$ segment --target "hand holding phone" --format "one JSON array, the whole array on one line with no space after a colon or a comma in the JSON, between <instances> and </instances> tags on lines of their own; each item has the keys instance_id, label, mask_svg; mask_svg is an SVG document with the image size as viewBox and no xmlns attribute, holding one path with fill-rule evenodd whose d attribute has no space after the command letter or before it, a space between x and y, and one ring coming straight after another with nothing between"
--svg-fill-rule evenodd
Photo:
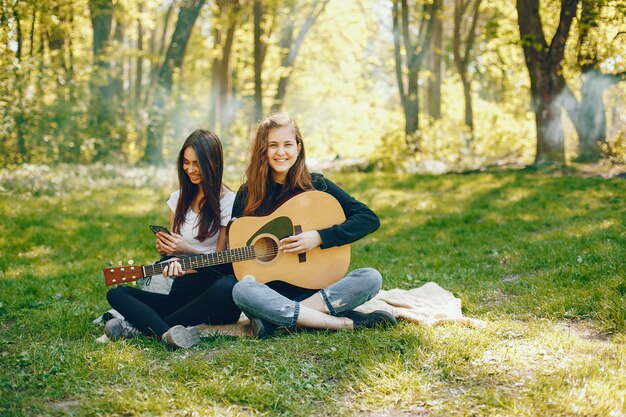
<instances>
[{"instance_id":1,"label":"hand holding phone","mask_svg":"<svg viewBox=\"0 0 626 417\"><path fill-rule=\"evenodd\" d=\"M150 228L155 235L159 232L162 232L166 234L171 235L171 234L167 228L163 226L157 225L149 225Z\"/></svg>"},{"instance_id":2,"label":"hand holding phone","mask_svg":"<svg viewBox=\"0 0 626 417\"><path fill-rule=\"evenodd\" d=\"M166 254L187 253L193 252L193 250L184 240L180 234L172 233L164 226L150 225L151 229L156 236L156 240L155 244L158 253L162 255ZM159 231L163 233L162 235L158 235Z\"/></svg>"}]
</instances>

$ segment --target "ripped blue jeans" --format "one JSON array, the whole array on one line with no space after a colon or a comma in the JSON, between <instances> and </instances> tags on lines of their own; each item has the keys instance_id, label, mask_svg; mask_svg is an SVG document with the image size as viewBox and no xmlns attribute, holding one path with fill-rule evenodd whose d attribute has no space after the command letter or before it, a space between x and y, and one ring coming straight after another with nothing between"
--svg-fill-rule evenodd
<instances>
[{"instance_id":1,"label":"ripped blue jeans","mask_svg":"<svg viewBox=\"0 0 626 417\"><path fill-rule=\"evenodd\" d=\"M247 276L235 285L232 292L232 296L235 303L243 312L250 316L261 318L281 327L292 327L296 325L300 309L300 302L316 292L320 294L328 310L331 315L338 315L343 312L351 310L371 299L379 292L382 284L381 274L374 268L362 268L351 271L339 281L319 291L302 289L294 293L293 288L298 288L291 286L292 291L281 291L277 289L280 285L272 287L274 283L266 284L256 282L252 276Z\"/></svg>"}]
</instances>

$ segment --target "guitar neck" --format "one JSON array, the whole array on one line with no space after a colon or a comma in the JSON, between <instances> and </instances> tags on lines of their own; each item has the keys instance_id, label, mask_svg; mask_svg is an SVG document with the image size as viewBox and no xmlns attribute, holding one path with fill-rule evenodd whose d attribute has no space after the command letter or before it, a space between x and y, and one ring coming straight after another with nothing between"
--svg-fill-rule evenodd
<instances>
[{"instance_id":1,"label":"guitar neck","mask_svg":"<svg viewBox=\"0 0 626 417\"><path fill-rule=\"evenodd\" d=\"M200 254L187 257L178 260L184 271L194 269L229 263L255 259L256 253L253 246L246 246L229 250L205 254ZM165 262L144 266L145 276L152 276L161 274L163 270L170 262Z\"/></svg>"}]
</instances>

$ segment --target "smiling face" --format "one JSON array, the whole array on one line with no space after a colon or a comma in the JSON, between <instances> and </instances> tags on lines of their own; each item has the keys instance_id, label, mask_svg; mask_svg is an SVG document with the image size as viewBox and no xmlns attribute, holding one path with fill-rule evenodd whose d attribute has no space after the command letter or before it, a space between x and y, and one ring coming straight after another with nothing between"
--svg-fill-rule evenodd
<instances>
[{"instance_id":1,"label":"smiling face","mask_svg":"<svg viewBox=\"0 0 626 417\"><path fill-rule=\"evenodd\" d=\"M268 162L272 171L273 180L279 183L284 183L290 169L296 162L301 148L301 144L297 142L294 130L291 125L287 125L270 130L268 134L267 154Z\"/></svg>"},{"instance_id":2,"label":"smiling face","mask_svg":"<svg viewBox=\"0 0 626 417\"><path fill-rule=\"evenodd\" d=\"M202 181L202 177L200 167L199 167L196 153L192 147L188 146L184 151L183 156L183 169L186 173L193 184L198 184Z\"/></svg>"}]
</instances>

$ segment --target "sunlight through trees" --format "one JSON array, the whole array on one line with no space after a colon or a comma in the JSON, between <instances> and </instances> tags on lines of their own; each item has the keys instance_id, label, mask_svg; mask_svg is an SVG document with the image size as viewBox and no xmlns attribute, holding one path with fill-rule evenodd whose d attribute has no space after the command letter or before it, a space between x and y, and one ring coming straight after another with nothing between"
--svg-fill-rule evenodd
<instances>
[{"instance_id":1,"label":"sunlight through trees","mask_svg":"<svg viewBox=\"0 0 626 417\"><path fill-rule=\"evenodd\" d=\"M296 116L309 142L310 156L329 159L359 158L372 168L408 169L433 161L459 170L504 163L544 164L606 160L623 164L626 158L626 22L626 0L568 0L561 2L519 0L515 3L498 0L197 0L191 1L125 0L37 1L8 0L0 2L0 164L112 161L122 163L170 161L182 137L198 126L216 131L224 141L229 163L241 163L255 122L268 113L279 109Z\"/></svg>"}]
</instances>

